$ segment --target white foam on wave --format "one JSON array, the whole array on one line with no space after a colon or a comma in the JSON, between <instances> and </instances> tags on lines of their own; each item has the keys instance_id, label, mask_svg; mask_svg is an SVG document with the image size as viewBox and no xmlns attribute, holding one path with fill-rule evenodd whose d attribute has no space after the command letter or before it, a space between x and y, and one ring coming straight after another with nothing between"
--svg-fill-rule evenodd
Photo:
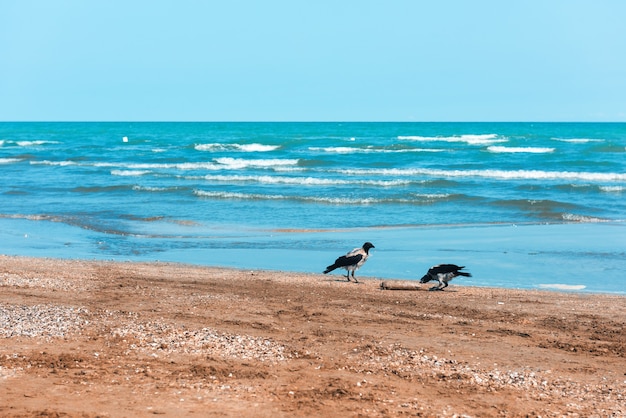
<instances>
[{"instance_id":1,"label":"white foam on wave","mask_svg":"<svg viewBox=\"0 0 626 418\"><path fill-rule=\"evenodd\" d=\"M193 148L199 151L208 151L212 152L229 151L254 152L268 152L276 150L281 147L277 145L267 145L258 143L244 144L236 144L214 143L209 143L207 144L196 144Z\"/></svg>"},{"instance_id":2,"label":"white foam on wave","mask_svg":"<svg viewBox=\"0 0 626 418\"><path fill-rule=\"evenodd\" d=\"M362 185L384 187L405 186L414 182L411 180L356 180L334 179L310 177L265 176L220 175L208 175L201 177L208 181L223 182L249 182L269 184L285 184L321 186L338 185Z\"/></svg>"},{"instance_id":3,"label":"white foam on wave","mask_svg":"<svg viewBox=\"0 0 626 418\"><path fill-rule=\"evenodd\" d=\"M23 160L16 158L15 158L0 158L0 164L9 164L19 162Z\"/></svg>"},{"instance_id":4,"label":"white foam on wave","mask_svg":"<svg viewBox=\"0 0 626 418\"><path fill-rule=\"evenodd\" d=\"M33 141L18 141L14 142L19 146L24 147L30 147L43 145L48 144L57 144L59 143L55 141L35 140Z\"/></svg>"},{"instance_id":5,"label":"white foam on wave","mask_svg":"<svg viewBox=\"0 0 626 418\"><path fill-rule=\"evenodd\" d=\"M295 196L268 194L258 194L250 193L228 192L212 191L194 190L193 192L197 197L230 200L295 200L305 202L320 203L340 205L371 205L381 203L411 203L416 200L406 199L357 198L310 196Z\"/></svg>"},{"instance_id":6,"label":"white foam on wave","mask_svg":"<svg viewBox=\"0 0 626 418\"><path fill-rule=\"evenodd\" d=\"M434 201L449 198L451 195L447 193L439 193L421 194L413 193L412 195L416 197L421 200Z\"/></svg>"},{"instance_id":7,"label":"white foam on wave","mask_svg":"<svg viewBox=\"0 0 626 418\"><path fill-rule=\"evenodd\" d=\"M168 188L160 187L139 186L133 186L132 189L138 191L142 191L159 192L166 191L170 190Z\"/></svg>"},{"instance_id":8,"label":"white foam on wave","mask_svg":"<svg viewBox=\"0 0 626 418\"><path fill-rule=\"evenodd\" d=\"M299 159L243 159L228 157L218 158L213 161L229 169L241 169L250 167L263 168L269 168L279 166L294 166L299 163Z\"/></svg>"},{"instance_id":9,"label":"white foam on wave","mask_svg":"<svg viewBox=\"0 0 626 418\"><path fill-rule=\"evenodd\" d=\"M43 160L41 161L30 161L31 166L32 165L41 165L60 166L66 166L77 165L77 163L72 161L55 161Z\"/></svg>"},{"instance_id":10,"label":"white foam on wave","mask_svg":"<svg viewBox=\"0 0 626 418\"><path fill-rule=\"evenodd\" d=\"M430 137L426 136L397 136L399 140L417 141L428 142L437 142L466 143L470 145L485 145L497 143L508 142L508 140L504 138L500 138L498 134L464 134L466 135L450 136L445 137L441 136Z\"/></svg>"},{"instance_id":11,"label":"white foam on wave","mask_svg":"<svg viewBox=\"0 0 626 418\"><path fill-rule=\"evenodd\" d=\"M351 175L358 175L363 176L368 175L411 176L420 175L438 177L470 177L489 178L499 180L569 180L600 181L626 181L626 173L571 172L555 172L539 170L499 170L495 169L477 170L452 170L430 169L415 168L413 169L342 169L332 170L336 172Z\"/></svg>"},{"instance_id":12,"label":"white foam on wave","mask_svg":"<svg viewBox=\"0 0 626 418\"><path fill-rule=\"evenodd\" d=\"M599 218L581 215L568 213L564 213L566 214L562 214L562 216L563 220L568 222L589 223L595 223L608 222L607 220Z\"/></svg>"},{"instance_id":13,"label":"white foam on wave","mask_svg":"<svg viewBox=\"0 0 626 418\"><path fill-rule=\"evenodd\" d=\"M516 147L494 146L490 146L486 149L490 152L495 153L535 153L539 154L544 153L551 153L555 151L555 148L543 147Z\"/></svg>"},{"instance_id":14,"label":"white foam on wave","mask_svg":"<svg viewBox=\"0 0 626 418\"><path fill-rule=\"evenodd\" d=\"M604 192L611 193L621 193L625 191L626 191L626 186L600 186L600 190Z\"/></svg>"},{"instance_id":15,"label":"white foam on wave","mask_svg":"<svg viewBox=\"0 0 626 418\"><path fill-rule=\"evenodd\" d=\"M539 284L538 287L544 289L565 290L583 290L587 287L584 285L576 285L560 284L556 283L558 284Z\"/></svg>"},{"instance_id":16,"label":"white foam on wave","mask_svg":"<svg viewBox=\"0 0 626 418\"><path fill-rule=\"evenodd\" d=\"M224 168L217 164L209 162L191 162L189 163L123 163L119 164L109 163L95 163L90 165L97 167L120 167L133 170L143 170L166 169L173 169L185 171L206 169L204 170L219 170Z\"/></svg>"},{"instance_id":17,"label":"white foam on wave","mask_svg":"<svg viewBox=\"0 0 626 418\"><path fill-rule=\"evenodd\" d=\"M373 147L362 148L350 147L309 147L309 151L343 154L368 153L402 153L425 152L443 152L446 150L440 149L401 149L395 150L375 148Z\"/></svg>"},{"instance_id":18,"label":"white foam on wave","mask_svg":"<svg viewBox=\"0 0 626 418\"><path fill-rule=\"evenodd\" d=\"M151 173L150 171L144 170L113 170L112 169L111 174L117 176L142 176Z\"/></svg>"},{"instance_id":19,"label":"white foam on wave","mask_svg":"<svg viewBox=\"0 0 626 418\"><path fill-rule=\"evenodd\" d=\"M604 140L602 139L582 138L552 138L552 140L569 143L581 143L600 142L604 142Z\"/></svg>"},{"instance_id":20,"label":"white foam on wave","mask_svg":"<svg viewBox=\"0 0 626 418\"><path fill-rule=\"evenodd\" d=\"M223 170L229 168L223 164L219 164L212 162L199 162L177 163L120 163L98 162L96 163L81 163L80 165L84 166L101 167L105 168L114 167L132 170L144 170L167 169L186 171L197 170Z\"/></svg>"}]
</instances>

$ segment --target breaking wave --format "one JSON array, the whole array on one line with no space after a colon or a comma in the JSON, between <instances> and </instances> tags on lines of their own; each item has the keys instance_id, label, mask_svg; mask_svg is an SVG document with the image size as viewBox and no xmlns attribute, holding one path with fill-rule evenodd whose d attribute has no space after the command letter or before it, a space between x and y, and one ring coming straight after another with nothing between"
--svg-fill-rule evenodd
<instances>
[{"instance_id":1,"label":"breaking wave","mask_svg":"<svg viewBox=\"0 0 626 418\"><path fill-rule=\"evenodd\" d=\"M112 169L111 174L117 176L142 176L151 173L150 171L144 170L113 170Z\"/></svg>"},{"instance_id":2,"label":"breaking wave","mask_svg":"<svg viewBox=\"0 0 626 418\"><path fill-rule=\"evenodd\" d=\"M499 170L495 169L475 170L451 170L416 168L408 169L341 169L335 170L336 172L350 175L362 175L413 176L417 175L439 177L469 177L488 178L498 180L571 180L598 181L626 181L626 173L573 172L563 171L521 170Z\"/></svg>"},{"instance_id":3,"label":"breaking wave","mask_svg":"<svg viewBox=\"0 0 626 418\"><path fill-rule=\"evenodd\" d=\"M586 223L596 223L607 222L608 220L595 217L581 215L569 213L565 213L561 215L563 220L567 222Z\"/></svg>"},{"instance_id":4,"label":"breaking wave","mask_svg":"<svg viewBox=\"0 0 626 418\"><path fill-rule=\"evenodd\" d=\"M64 166L77 165L77 163L73 161L66 161L68 160L61 161L57 161L43 160L41 161L30 161L31 166L32 165L39 165L60 166Z\"/></svg>"},{"instance_id":5,"label":"breaking wave","mask_svg":"<svg viewBox=\"0 0 626 418\"><path fill-rule=\"evenodd\" d=\"M417 141L426 142L451 142L466 143L470 145L485 145L497 143L508 142L508 139L502 138L497 134L464 134L466 135L450 136L437 136L433 137L427 136L397 136L399 140Z\"/></svg>"},{"instance_id":6,"label":"breaking wave","mask_svg":"<svg viewBox=\"0 0 626 418\"><path fill-rule=\"evenodd\" d=\"M553 140L561 142L572 143L581 143L600 142L604 142L604 140L602 139L582 138L552 138Z\"/></svg>"},{"instance_id":7,"label":"breaking wave","mask_svg":"<svg viewBox=\"0 0 626 418\"><path fill-rule=\"evenodd\" d=\"M408 153L431 152L444 152L444 149L431 149L423 148L401 149L390 149L378 148L370 146L365 148L351 147L309 147L309 151L330 153L339 154L346 154L369 153Z\"/></svg>"},{"instance_id":8,"label":"breaking wave","mask_svg":"<svg viewBox=\"0 0 626 418\"><path fill-rule=\"evenodd\" d=\"M228 157L218 158L213 161L229 169L240 169L252 167L255 168L270 168L278 166L295 166L299 164L300 159L243 159Z\"/></svg>"},{"instance_id":9,"label":"breaking wave","mask_svg":"<svg viewBox=\"0 0 626 418\"><path fill-rule=\"evenodd\" d=\"M55 141L35 140L30 141L26 140L22 140L24 141L15 141L14 143L19 146L22 147L32 147L44 145L49 144L57 144L59 143ZM9 141L6 142L9 143Z\"/></svg>"},{"instance_id":10,"label":"breaking wave","mask_svg":"<svg viewBox=\"0 0 626 418\"><path fill-rule=\"evenodd\" d=\"M450 196L446 194L411 194L412 198L400 198L394 197L386 198L382 197L378 198L366 197L360 198L340 197L342 198L319 196L297 196L277 194L266 194L214 191L196 190L192 191L197 197L205 198L229 200L284 201L296 201L312 203L317 203L341 205L363 205L386 204L429 204L441 199L445 199Z\"/></svg>"},{"instance_id":11,"label":"breaking wave","mask_svg":"<svg viewBox=\"0 0 626 418\"><path fill-rule=\"evenodd\" d=\"M621 193L625 191L626 191L626 186L601 186L600 189L601 191L609 193Z\"/></svg>"},{"instance_id":12,"label":"breaking wave","mask_svg":"<svg viewBox=\"0 0 626 418\"><path fill-rule=\"evenodd\" d=\"M193 148L199 151L219 152L228 151L253 152L268 152L276 150L281 147L277 145L266 145L257 143L247 144L239 144L217 143L209 143L207 144L196 144Z\"/></svg>"},{"instance_id":13,"label":"breaking wave","mask_svg":"<svg viewBox=\"0 0 626 418\"><path fill-rule=\"evenodd\" d=\"M207 175L200 178L210 181L217 182L248 182L268 184L281 184L321 186L340 185L360 185L384 187L404 186L414 183L423 183L422 181L404 180L353 180L307 177L268 176L221 175Z\"/></svg>"},{"instance_id":14,"label":"breaking wave","mask_svg":"<svg viewBox=\"0 0 626 418\"><path fill-rule=\"evenodd\" d=\"M551 153L555 151L555 148L541 147L516 147L494 146L490 146L486 149L490 152L497 153L539 153L537 154L546 153Z\"/></svg>"}]
</instances>

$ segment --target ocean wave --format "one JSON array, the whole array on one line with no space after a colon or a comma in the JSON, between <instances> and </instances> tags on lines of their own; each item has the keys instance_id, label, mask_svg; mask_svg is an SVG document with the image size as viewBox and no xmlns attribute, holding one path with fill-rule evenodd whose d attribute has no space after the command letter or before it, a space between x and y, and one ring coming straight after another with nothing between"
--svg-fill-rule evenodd
<instances>
[{"instance_id":1,"label":"ocean wave","mask_svg":"<svg viewBox=\"0 0 626 418\"><path fill-rule=\"evenodd\" d=\"M445 137L443 136L428 137L430 136L397 136L399 140L417 141L428 142L447 142L458 143L456 142L466 143L470 145L486 145L496 143L508 142L508 139L502 138L497 134L464 134L466 135L450 136Z\"/></svg>"},{"instance_id":2,"label":"ocean wave","mask_svg":"<svg viewBox=\"0 0 626 418\"><path fill-rule=\"evenodd\" d=\"M224 168L223 166L210 162L200 162L178 163L119 163L102 162L98 163L82 164L88 166L108 168L111 167L116 167L121 169L138 170L170 169L174 169L184 171L199 170L203 169L208 170L219 170Z\"/></svg>"},{"instance_id":3,"label":"ocean wave","mask_svg":"<svg viewBox=\"0 0 626 418\"><path fill-rule=\"evenodd\" d=\"M542 213L549 218L553 218L562 217L561 212L565 210L575 210L579 208L577 205L566 202L562 202L546 199L511 199L509 200L499 200L494 202L494 205L506 207L513 207L522 212Z\"/></svg>"},{"instance_id":4,"label":"ocean wave","mask_svg":"<svg viewBox=\"0 0 626 418\"><path fill-rule=\"evenodd\" d=\"M15 141L15 144L21 147L30 147L39 146L47 144L58 144L58 142L54 141L37 140L29 141L23 140L25 141Z\"/></svg>"},{"instance_id":5,"label":"ocean wave","mask_svg":"<svg viewBox=\"0 0 626 418\"><path fill-rule=\"evenodd\" d=\"M328 170L344 174L364 176L371 175L396 176L414 176L419 175L437 177L469 177L488 178L498 180L571 180L598 181L626 181L626 173L573 172L562 171L524 170L499 170L495 169L475 170L449 170L415 168L411 169L346 169Z\"/></svg>"},{"instance_id":6,"label":"ocean wave","mask_svg":"<svg viewBox=\"0 0 626 418\"><path fill-rule=\"evenodd\" d=\"M560 215L562 219L567 222L586 223L597 223L608 222L608 220L595 217L581 215L570 213L565 213Z\"/></svg>"},{"instance_id":7,"label":"ocean wave","mask_svg":"<svg viewBox=\"0 0 626 418\"><path fill-rule=\"evenodd\" d=\"M309 196L295 196L276 194L243 193L237 192L211 191L196 190L192 191L197 197L230 200L246 200L269 201L273 200L294 201L341 205L363 205L386 204L430 204L437 200L449 197L447 194L412 194L413 198L399 198L395 197L387 198L379 198L365 197L361 198L341 197Z\"/></svg>"},{"instance_id":8,"label":"ocean wave","mask_svg":"<svg viewBox=\"0 0 626 418\"><path fill-rule=\"evenodd\" d=\"M123 175L122 170L143 170L166 169L172 169L184 171L199 170L215 170L255 168L271 168L284 166L297 165L300 160L296 159L240 159L229 157L215 159L211 162L162 163L119 163L107 162L79 163L72 161L51 161L47 160L29 162L34 165L41 165L64 166L77 165L89 167L111 168L113 167L121 171L116 175Z\"/></svg>"},{"instance_id":9,"label":"ocean wave","mask_svg":"<svg viewBox=\"0 0 626 418\"><path fill-rule=\"evenodd\" d=\"M309 151L342 154L371 153L408 153L431 152L443 152L447 150L441 149L413 148L414 149L386 149L369 146L365 148L351 147L309 147Z\"/></svg>"},{"instance_id":10,"label":"ocean wave","mask_svg":"<svg viewBox=\"0 0 626 418\"><path fill-rule=\"evenodd\" d=\"M560 284L556 283L558 284L539 284L538 287L543 289L562 290L583 290L587 287L584 285L578 285Z\"/></svg>"},{"instance_id":11,"label":"ocean wave","mask_svg":"<svg viewBox=\"0 0 626 418\"><path fill-rule=\"evenodd\" d=\"M213 161L229 169L259 168L270 168L278 166L293 166L298 165L300 159L244 159L228 157L218 158Z\"/></svg>"},{"instance_id":12,"label":"ocean wave","mask_svg":"<svg viewBox=\"0 0 626 418\"><path fill-rule=\"evenodd\" d=\"M625 191L626 191L626 186L600 186L600 190L603 192L612 193L621 193Z\"/></svg>"},{"instance_id":13,"label":"ocean wave","mask_svg":"<svg viewBox=\"0 0 626 418\"><path fill-rule=\"evenodd\" d=\"M61 161L57 161L44 160L40 161L31 161L30 164L33 165L40 165L61 166L66 166L77 165L77 163L73 161L66 161L68 160Z\"/></svg>"},{"instance_id":14,"label":"ocean wave","mask_svg":"<svg viewBox=\"0 0 626 418\"><path fill-rule=\"evenodd\" d=\"M551 153L555 151L555 148L543 147L516 147L494 146L490 146L486 149L490 152L497 153Z\"/></svg>"},{"instance_id":15,"label":"ocean wave","mask_svg":"<svg viewBox=\"0 0 626 418\"><path fill-rule=\"evenodd\" d=\"M110 186L79 186L72 189L73 192L86 193L107 193L119 191L126 191L130 189L130 187L126 185L112 185Z\"/></svg>"},{"instance_id":16,"label":"ocean wave","mask_svg":"<svg viewBox=\"0 0 626 418\"><path fill-rule=\"evenodd\" d=\"M16 158L15 158L0 158L0 164L9 164L19 162L23 160Z\"/></svg>"},{"instance_id":17,"label":"ocean wave","mask_svg":"<svg viewBox=\"0 0 626 418\"><path fill-rule=\"evenodd\" d=\"M151 173L151 171L145 170L111 170L111 175L118 176L142 176Z\"/></svg>"},{"instance_id":18,"label":"ocean wave","mask_svg":"<svg viewBox=\"0 0 626 418\"><path fill-rule=\"evenodd\" d=\"M124 166L131 169L136 169L140 170L145 169L175 169L184 171L199 170L203 169L210 170L218 170L222 168L218 165L210 162L190 162L186 163L169 163L153 164L149 163L145 164L129 164Z\"/></svg>"},{"instance_id":19,"label":"ocean wave","mask_svg":"<svg viewBox=\"0 0 626 418\"><path fill-rule=\"evenodd\" d=\"M64 215L42 214L0 214L0 218L15 219L22 219L30 221L42 221L60 223L67 225L73 226L88 230L110 234L127 236L131 233L123 230L109 227L100 220L87 215Z\"/></svg>"},{"instance_id":20,"label":"ocean wave","mask_svg":"<svg viewBox=\"0 0 626 418\"><path fill-rule=\"evenodd\" d=\"M9 219L22 219L34 221L58 221L59 218L51 215L33 214L0 214L0 218Z\"/></svg>"},{"instance_id":21,"label":"ocean wave","mask_svg":"<svg viewBox=\"0 0 626 418\"><path fill-rule=\"evenodd\" d=\"M454 196L459 197L463 195L454 195L446 193L432 193L426 194L412 193L411 195L418 198L419 201L433 202L441 200L446 200Z\"/></svg>"},{"instance_id":22,"label":"ocean wave","mask_svg":"<svg viewBox=\"0 0 626 418\"><path fill-rule=\"evenodd\" d=\"M606 140L602 139L582 138L552 138L552 140L559 141L559 142L576 143L582 143L599 142L603 142Z\"/></svg>"},{"instance_id":23,"label":"ocean wave","mask_svg":"<svg viewBox=\"0 0 626 418\"><path fill-rule=\"evenodd\" d=\"M216 143L209 143L207 144L196 144L193 148L199 151L210 151L214 152L229 151L252 152L268 152L276 150L281 147L278 145L268 145L256 143L248 144L238 144Z\"/></svg>"},{"instance_id":24,"label":"ocean wave","mask_svg":"<svg viewBox=\"0 0 626 418\"><path fill-rule=\"evenodd\" d=\"M138 191L157 192L178 192L182 189L178 187L156 187L144 186L134 185L136 186L132 186L132 190Z\"/></svg>"},{"instance_id":25,"label":"ocean wave","mask_svg":"<svg viewBox=\"0 0 626 418\"><path fill-rule=\"evenodd\" d=\"M63 161L55 161L43 160L41 161L31 161L30 164L35 165L68 166L75 165L85 167L110 168L114 167L122 171L125 169L130 170L143 170L166 169L175 169L184 171L204 169L211 170L220 170L225 168L221 165L210 162L169 163L125 163L103 162L79 162L65 160ZM116 175L124 175L119 173Z\"/></svg>"},{"instance_id":26,"label":"ocean wave","mask_svg":"<svg viewBox=\"0 0 626 418\"><path fill-rule=\"evenodd\" d=\"M225 175L207 175L200 178L210 181L219 182L248 182L268 184L284 184L321 186L342 185L361 185L385 187L405 186L416 182L409 180L356 180L336 179L309 177L266 176ZM416 183L422 183L421 181Z\"/></svg>"}]
</instances>

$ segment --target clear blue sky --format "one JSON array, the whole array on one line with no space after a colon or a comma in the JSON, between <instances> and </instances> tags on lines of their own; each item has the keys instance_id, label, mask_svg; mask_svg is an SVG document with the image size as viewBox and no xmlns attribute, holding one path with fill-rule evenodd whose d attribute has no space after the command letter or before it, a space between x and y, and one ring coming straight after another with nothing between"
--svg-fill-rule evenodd
<instances>
[{"instance_id":1,"label":"clear blue sky","mask_svg":"<svg viewBox=\"0 0 626 418\"><path fill-rule=\"evenodd\" d=\"M431 0L65 0L0 0L0 121L70 120L241 121L626 121L626 1L620 0Z\"/></svg>"}]
</instances>

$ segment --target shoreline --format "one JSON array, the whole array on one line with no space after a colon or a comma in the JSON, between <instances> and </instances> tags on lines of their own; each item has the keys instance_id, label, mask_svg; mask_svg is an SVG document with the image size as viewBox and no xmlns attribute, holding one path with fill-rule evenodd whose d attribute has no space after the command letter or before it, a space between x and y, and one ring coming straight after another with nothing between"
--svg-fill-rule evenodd
<instances>
[{"instance_id":1,"label":"shoreline","mask_svg":"<svg viewBox=\"0 0 626 418\"><path fill-rule=\"evenodd\" d=\"M424 228L366 228L354 230L350 233L315 231L273 233L265 230L245 231L229 229L220 235L203 235L184 237L176 235L154 238L132 235L117 236L53 222L33 221L9 221L0 219L3 229L0 233L0 253L22 256L141 262L171 262L195 265L316 274L338 256L368 240L376 245L370 261L359 271L365 276L384 279L418 280L431 265L443 263L464 264L474 277L455 279L455 284L471 286L522 289L554 287L587 293L614 294L626 295L626 289L620 279L626 269L626 259L622 250L625 246L623 223L502 225Z\"/></svg>"},{"instance_id":2,"label":"shoreline","mask_svg":"<svg viewBox=\"0 0 626 418\"><path fill-rule=\"evenodd\" d=\"M197 266L177 263L95 261L4 256L0 256L0 331L0 415L9 416L121 417L126 416L233 416L280 417L307 416L495 416L620 416L626 414L625 326L624 296L617 295L459 286L453 283L444 292L414 291L380 290L378 279L349 283L339 276ZM404 280L385 280L400 285L416 283Z\"/></svg>"}]
</instances>

